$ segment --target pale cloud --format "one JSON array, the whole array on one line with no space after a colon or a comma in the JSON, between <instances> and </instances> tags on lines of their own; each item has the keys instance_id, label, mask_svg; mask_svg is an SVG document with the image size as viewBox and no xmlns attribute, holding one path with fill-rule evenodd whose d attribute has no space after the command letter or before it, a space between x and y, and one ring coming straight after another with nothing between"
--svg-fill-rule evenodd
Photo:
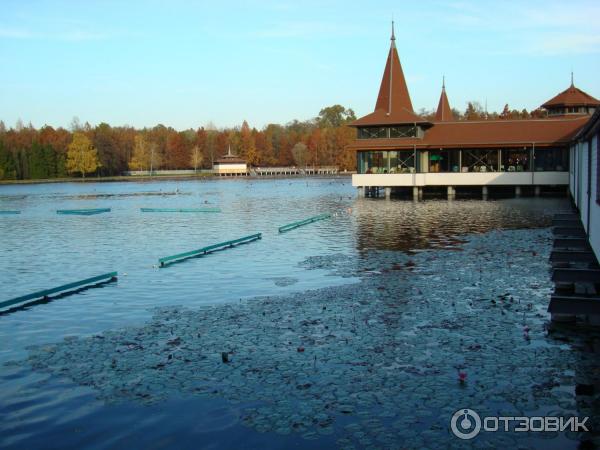
<instances>
[{"instance_id":1,"label":"pale cloud","mask_svg":"<svg viewBox=\"0 0 600 450\"><path fill-rule=\"evenodd\" d=\"M85 30L76 29L64 31L50 32L33 32L25 28L12 28L0 26L0 38L22 40L52 40L76 42L108 39L115 36L113 34L92 32Z\"/></svg>"},{"instance_id":2,"label":"pale cloud","mask_svg":"<svg viewBox=\"0 0 600 450\"><path fill-rule=\"evenodd\" d=\"M4 27L0 26L0 38L21 39L30 39L34 37L34 36L30 31L23 29Z\"/></svg>"},{"instance_id":3,"label":"pale cloud","mask_svg":"<svg viewBox=\"0 0 600 450\"><path fill-rule=\"evenodd\" d=\"M540 1L520 2L508 1L492 3L442 2L434 14L436 19L453 31L458 32L468 31L481 33L482 39L494 40L494 34L500 37L499 41L507 41L511 47L501 49L490 46L489 54L541 54L552 55L577 53L581 54L598 53L600 49L600 23L597 19L600 15L600 4L589 2L560 1Z\"/></svg>"}]
</instances>

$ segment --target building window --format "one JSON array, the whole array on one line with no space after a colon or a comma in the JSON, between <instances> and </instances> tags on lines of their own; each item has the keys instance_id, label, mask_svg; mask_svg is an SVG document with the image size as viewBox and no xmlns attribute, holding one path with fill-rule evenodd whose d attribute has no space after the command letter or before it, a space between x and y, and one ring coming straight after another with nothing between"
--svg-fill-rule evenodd
<instances>
[{"instance_id":1,"label":"building window","mask_svg":"<svg viewBox=\"0 0 600 450\"><path fill-rule=\"evenodd\" d=\"M417 127L412 125L408 126L396 126L390 128L390 138L417 137Z\"/></svg>"},{"instance_id":2,"label":"building window","mask_svg":"<svg viewBox=\"0 0 600 450\"><path fill-rule=\"evenodd\" d=\"M462 151L462 163L461 172L494 172L498 170L498 150L476 149L466 149Z\"/></svg>"},{"instance_id":3,"label":"building window","mask_svg":"<svg viewBox=\"0 0 600 450\"><path fill-rule=\"evenodd\" d=\"M535 171L569 171L569 150L566 148L549 148L547 149L536 149L534 156L534 165Z\"/></svg>"},{"instance_id":4,"label":"building window","mask_svg":"<svg viewBox=\"0 0 600 450\"><path fill-rule=\"evenodd\" d=\"M414 158L414 151L402 150L404 151L363 151L358 153L358 165L357 169L359 174L387 174L412 173L415 171Z\"/></svg>"},{"instance_id":5,"label":"building window","mask_svg":"<svg viewBox=\"0 0 600 450\"><path fill-rule=\"evenodd\" d=\"M388 152L380 151L372 151L368 152L359 152L359 173L370 174L379 174L388 173Z\"/></svg>"},{"instance_id":6,"label":"building window","mask_svg":"<svg viewBox=\"0 0 600 450\"><path fill-rule=\"evenodd\" d=\"M373 139L388 138L388 128L384 127L362 127L358 129L358 139Z\"/></svg>"},{"instance_id":7,"label":"building window","mask_svg":"<svg viewBox=\"0 0 600 450\"><path fill-rule=\"evenodd\" d=\"M526 149L511 149L507 150L502 150L502 162L499 170L505 171L512 172L517 172L530 171L530 150Z\"/></svg>"},{"instance_id":8,"label":"building window","mask_svg":"<svg viewBox=\"0 0 600 450\"><path fill-rule=\"evenodd\" d=\"M389 173L411 173L415 172L415 166L414 151L408 150L404 150L402 151L393 151L389 152L390 156L390 169Z\"/></svg>"},{"instance_id":9,"label":"building window","mask_svg":"<svg viewBox=\"0 0 600 450\"><path fill-rule=\"evenodd\" d=\"M399 126L387 127L362 127L358 128L358 139L374 139L397 138L410 138L418 136L419 128L415 125L397 125Z\"/></svg>"}]
</instances>

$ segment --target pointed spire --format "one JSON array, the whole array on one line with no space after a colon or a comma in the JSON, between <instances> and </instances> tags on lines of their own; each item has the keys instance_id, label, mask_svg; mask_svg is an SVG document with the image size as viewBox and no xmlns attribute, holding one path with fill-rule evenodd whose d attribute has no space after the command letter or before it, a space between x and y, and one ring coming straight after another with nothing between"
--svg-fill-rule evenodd
<instances>
[{"instance_id":1,"label":"pointed spire","mask_svg":"<svg viewBox=\"0 0 600 450\"><path fill-rule=\"evenodd\" d=\"M571 70L571 87L574 87L574 81L573 70Z\"/></svg>"},{"instance_id":2,"label":"pointed spire","mask_svg":"<svg viewBox=\"0 0 600 450\"><path fill-rule=\"evenodd\" d=\"M450 107L445 88L445 77L443 77L442 91L435 116L435 121L441 122L446 121L450 121L454 120L453 112Z\"/></svg>"},{"instance_id":3,"label":"pointed spire","mask_svg":"<svg viewBox=\"0 0 600 450\"><path fill-rule=\"evenodd\" d=\"M414 113L406 83L398 55L395 43L395 37L394 24L392 21L392 27L391 42L388 57L384 71L376 104L375 110L384 110L387 116L400 112L401 109L406 109L409 113Z\"/></svg>"},{"instance_id":4,"label":"pointed spire","mask_svg":"<svg viewBox=\"0 0 600 450\"><path fill-rule=\"evenodd\" d=\"M228 156L232 156L231 153L231 147L229 142L228 147Z\"/></svg>"}]
</instances>

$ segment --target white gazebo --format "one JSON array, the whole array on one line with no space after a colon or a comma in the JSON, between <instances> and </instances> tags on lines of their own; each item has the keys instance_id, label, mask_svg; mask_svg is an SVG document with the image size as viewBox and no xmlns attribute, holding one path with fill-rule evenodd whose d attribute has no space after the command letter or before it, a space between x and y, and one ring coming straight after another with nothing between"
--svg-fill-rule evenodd
<instances>
[{"instance_id":1,"label":"white gazebo","mask_svg":"<svg viewBox=\"0 0 600 450\"><path fill-rule=\"evenodd\" d=\"M213 171L215 175L224 176L248 176L248 170L247 163L244 159L232 154L230 146L229 146L227 154L214 161L213 166Z\"/></svg>"}]
</instances>

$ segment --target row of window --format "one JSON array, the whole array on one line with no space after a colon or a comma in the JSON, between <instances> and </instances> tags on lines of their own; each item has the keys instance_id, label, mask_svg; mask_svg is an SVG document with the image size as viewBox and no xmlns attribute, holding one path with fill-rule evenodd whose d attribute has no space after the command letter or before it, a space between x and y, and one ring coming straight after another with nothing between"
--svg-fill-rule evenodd
<instances>
[{"instance_id":1,"label":"row of window","mask_svg":"<svg viewBox=\"0 0 600 450\"><path fill-rule=\"evenodd\" d=\"M569 161L568 148L535 149L504 149L500 150L476 149L421 151L404 150L398 151L368 151L358 152L357 165L358 173L365 174L377 173L381 174L392 173L439 172L495 172L568 171Z\"/></svg>"},{"instance_id":2,"label":"row of window","mask_svg":"<svg viewBox=\"0 0 600 450\"><path fill-rule=\"evenodd\" d=\"M415 137L419 137L419 127L415 125L398 125L400 126L386 127L359 127L357 133L358 139L379 139L392 138Z\"/></svg>"},{"instance_id":3,"label":"row of window","mask_svg":"<svg viewBox=\"0 0 600 450\"><path fill-rule=\"evenodd\" d=\"M572 107L554 107L549 109L548 112L549 115L576 114L593 114L595 110L595 107L589 106L576 106Z\"/></svg>"}]
</instances>

